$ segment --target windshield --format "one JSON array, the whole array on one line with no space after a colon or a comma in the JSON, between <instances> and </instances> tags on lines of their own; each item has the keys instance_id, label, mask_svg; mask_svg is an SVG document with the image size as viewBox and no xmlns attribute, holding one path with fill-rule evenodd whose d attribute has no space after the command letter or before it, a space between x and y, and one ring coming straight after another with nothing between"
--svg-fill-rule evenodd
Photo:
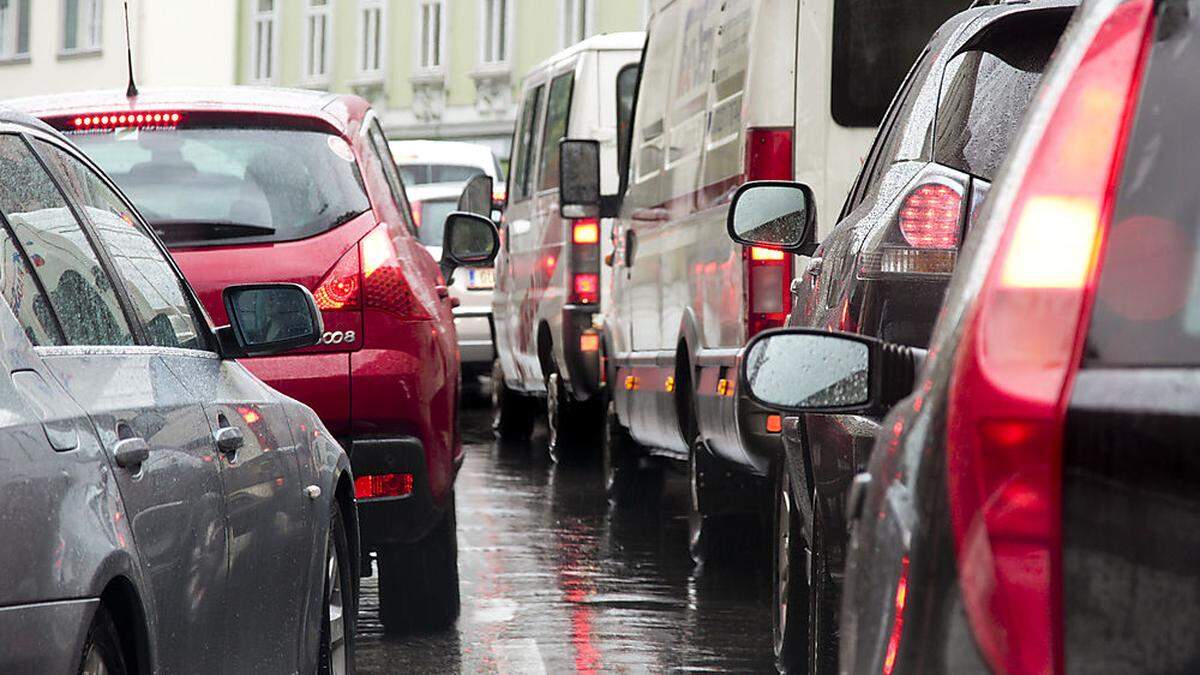
<instances>
[{"instance_id":1,"label":"windshield","mask_svg":"<svg viewBox=\"0 0 1200 675\"><path fill-rule=\"evenodd\" d=\"M370 205L350 146L341 137L317 131L274 129L216 128L188 128L184 129L127 129L114 132L76 135L72 139L109 174L130 197L167 243L175 245L203 245L296 240L324 232L368 210Z\"/></svg>"},{"instance_id":2,"label":"windshield","mask_svg":"<svg viewBox=\"0 0 1200 675\"><path fill-rule=\"evenodd\" d=\"M438 200L420 202L420 214L418 222L418 237L422 244L429 246L442 246L444 225L447 216L456 210L457 202L452 200Z\"/></svg>"},{"instance_id":3,"label":"windshield","mask_svg":"<svg viewBox=\"0 0 1200 675\"><path fill-rule=\"evenodd\" d=\"M486 173L483 168L476 166L439 164L397 164L406 185L418 185L440 183L464 183L474 177Z\"/></svg>"}]
</instances>

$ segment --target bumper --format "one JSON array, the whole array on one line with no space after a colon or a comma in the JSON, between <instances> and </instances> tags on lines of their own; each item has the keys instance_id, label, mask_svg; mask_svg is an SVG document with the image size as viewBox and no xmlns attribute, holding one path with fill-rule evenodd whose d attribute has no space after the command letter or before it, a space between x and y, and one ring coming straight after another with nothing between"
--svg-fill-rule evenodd
<instances>
[{"instance_id":1,"label":"bumper","mask_svg":"<svg viewBox=\"0 0 1200 675\"><path fill-rule=\"evenodd\" d=\"M382 439L356 439L351 444L351 463L355 477L396 473L407 473L413 475L413 488L411 493L405 496L357 500L357 507L363 551L377 550L382 546L397 543L410 543L420 540L437 523L442 509L434 500L430 488L423 444L418 439L411 437Z\"/></svg>"},{"instance_id":2,"label":"bumper","mask_svg":"<svg viewBox=\"0 0 1200 675\"><path fill-rule=\"evenodd\" d=\"M99 599L84 599L11 606L0 608L0 635L5 636L0 642L0 672L8 674L77 672L84 640L93 615L99 604Z\"/></svg>"},{"instance_id":3,"label":"bumper","mask_svg":"<svg viewBox=\"0 0 1200 675\"><path fill-rule=\"evenodd\" d=\"M595 350L586 352L581 349L581 335L594 331L593 318L600 308L590 305L566 305L562 312L562 352L566 383L575 399L581 401L589 400L601 390L599 341Z\"/></svg>"},{"instance_id":4,"label":"bumper","mask_svg":"<svg viewBox=\"0 0 1200 675\"><path fill-rule=\"evenodd\" d=\"M486 364L490 366L495 357L493 338L492 316L489 310L468 309L464 311L458 311L465 308L460 308L455 311L454 319L462 364Z\"/></svg>"}]
</instances>

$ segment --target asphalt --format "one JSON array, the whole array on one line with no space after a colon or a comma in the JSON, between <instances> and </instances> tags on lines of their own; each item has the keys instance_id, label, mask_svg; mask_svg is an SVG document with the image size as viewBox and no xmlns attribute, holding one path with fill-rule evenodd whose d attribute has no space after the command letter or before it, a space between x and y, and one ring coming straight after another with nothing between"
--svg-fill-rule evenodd
<instances>
[{"instance_id":1,"label":"asphalt","mask_svg":"<svg viewBox=\"0 0 1200 675\"><path fill-rule=\"evenodd\" d=\"M528 443L502 447L491 439L486 410L465 410L463 424L467 458L456 485L462 615L455 628L441 633L396 638L384 635L377 618L378 599L375 578L363 579L357 656L359 673L534 673L772 672L767 560L760 550L747 551L743 559L714 569L694 566L687 552L686 487L681 473L668 471L661 496L637 508L617 510L606 501L598 462L599 442L574 449L573 458L556 464L548 460L543 434Z\"/></svg>"}]
</instances>

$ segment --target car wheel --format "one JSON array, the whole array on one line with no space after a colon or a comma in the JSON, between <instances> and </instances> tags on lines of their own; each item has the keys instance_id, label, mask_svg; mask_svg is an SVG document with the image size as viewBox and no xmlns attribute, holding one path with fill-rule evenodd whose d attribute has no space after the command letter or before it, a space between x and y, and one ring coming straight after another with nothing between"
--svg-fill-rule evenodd
<instances>
[{"instance_id":1,"label":"car wheel","mask_svg":"<svg viewBox=\"0 0 1200 675\"><path fill-rule=\"evenodd\" d=\"M782 459L775 470L775 492L773 556L773 625L774 647L777 670L782 673L804 673L808 666L808 613L807 550L798 513L794 505L789 473Z\"/></svg>"},{"instance_id":2,"label":"car wheel","mask_svg":"<svg viewBox=\"0 0 1200 675\"><path fill-rule=\"evenodd\" d=\"M753 545L748 539L756 529L752 524L747 524L747 518L736 514L721 514L711 513L705 508L706 500L704 496L708 459L701 440L697 438L693 443L688 463L689 498L688 502L689 550L695 564L710 564L730 560L746 550L746 546Z\"/></svg>"},{"instance_id":3,"label":"car wheel","mask_svg":"<svg viewBox=\"0 0 1200 675\"><path fill-rule=\"evenodd\" d=\"M808 652L810 673L836 672L838 655L836 624L838 600L822 544L821 527L821 516L819 512L814 512L814 526L809 593L809 608L808 625L809 639ZM813 504L817 505L818 501L814 499Z\"/></svg>"},{"instance_id":4,"label":"car wheel","mask_svg":"<svg viewBox=\"0 0 1200 675\"><path fill-rule=\"evenodd\" d=\"M534 420L532 407L528 398L513 391L504 384L503 370L498 359L493 362L492 377L492 388L493 430L496 436L502 440L527 440L531 434Z\"/></svg>"},{"instance_id":5,"label":"car wheel","mask_svg":"<svg viewBox=\"0 0 1200 675\"><path fill-rule=\"evenodd\" d=\"M460 599L457 557L457 535L454 493L451 491L443 519L425 538L412 544L389 545L379 554L379 587L380 619L387 634L404 634L443 630L453 625L460 613Z\"/></svg>"},{"instance_id":6,"label":"car wheel","mask_svg":"<svg viewBox=\"0 0 1200 675\"><path fill-rule=\"evenodd\" d=\"M96 612L86 638L78 672L82 675L124 675L128 672L120 646L120 641L116 626L106 608L101 604Z\"/></svg>"},{"instance_id":7,"label":"car wheel","mask_svg":"<svg viewBox=\"0 0 1200 675\"><path fill-rule=\"evenodd\" d=\"M616 403L610 399L606 402L602 439L602 462L606 493L611 503L621 508L657 500L663 481L663 473L659 465L641 467L641 459L647 455L643 447L632 438L629 432L621 423L616 411Z\"/></svg>"},{"instance_id":8,"label":"car wheel","mask_svg":"<svg viewBox=\"0 0 1200 675\"><path fill-rule=\"evenodd\" d=\"M320 675L341 675L354 672L357 604L354 587L353 572L348 543L339 505L335 501L331 508L328 540L326 550L321 637L318 665Z\"/></svg>"}]
</instances>

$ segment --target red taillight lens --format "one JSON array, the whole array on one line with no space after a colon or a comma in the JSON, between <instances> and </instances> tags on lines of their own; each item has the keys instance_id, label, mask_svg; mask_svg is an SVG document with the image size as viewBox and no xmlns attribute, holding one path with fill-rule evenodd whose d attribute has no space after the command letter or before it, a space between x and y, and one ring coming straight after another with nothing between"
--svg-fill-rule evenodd
<instances>
[{"instance_id":1,"label":"red taillight lens","mask_svg":"<svg viewBox=\"0 0 1200 675\"><path fill-rule=\"evenodd\" d=\"M918 187L906 197L899 214L899 227L906 242L914 248L929 249L952 249L958 246L963 198L960 192L950 186L938 183L929 183Z\"/></svg>"},{"instance_id":2,"label":"red taillight lens","mask_svg":"<svg viewBox=\"0 0 1200 675\"><path fill-rule=\"evenodd\" d=\"M360 265L358 248L355 247L345 254L341 260L328 272L313 294L319 308L324 311L359 309L361 305Z\"/></svg>"},{"instance_id":3,"label":"red taillight lens","mask_svg":"<svg viewBox=\"0 0 1200 675\"><path fill-rule=\"evenodd\" d=\"M185 119L180 112L162 111L127 111L109 113L94 113L77 116L62 125L77 130L112 129L132 127L176 127Z\"/></svg>"},{"instance_id":4,"label":"red taillight lens","mask_svg":"<svg viewBox=\"0 0 1200 675\"><path fill-rule=\"evenodd\" d=\"M781 251L759 247L749 247L744 254L745 281L747 290L746 309L747 338L766 329L783 325L791 306L790 286L792 278L791 256ZM746 181L763 180L793 180L793 133L791 129L752 128L746 131L745 177Z\"/></svg>"},{"instance_id":5,"label":"red taillight lens","mask_svg":"<svg viewBox=\"0 0 1200 675\"><path fill-rule=\"evenodd\" d=\"M573 226L572 235L572 240L573 244L578 245L597 244L599 241L599 222L593 219L586 219L576 221Z\"/></svg>"},{"instance_id":6,"label":"red taillight lens","mask_svg":"<svg viewBox=\"0 0 1200 675\"><path fill-rule=\"evenodd\" d=\"M745 181L768 180L793 180L793 133L791 128L751 128L746 131L745 166Z\"/></svg>"},{"instance_id":7,"label":"red taillight lens","mask_svg":"<svg viewBox=\"0 0 1200 675\"><path fill-rule=\"evenodd\" d=\"M1114 182L1120 167L1145 44L1150 34L1152 0L1133 0L1118 7L1100 28L1062 94L1027 169L986 280L971 313L951 384L947 424L947 481L963 599L973 630L989 663L1001 673L1045 673L1062 672L1061 527L1061 449L1066 400L1080 355L1097 272L1097 260L1110 210Z\"/></svg>"},{"instance_id":8,"label":"red taillight lens","mask_svg":"<svg viewBox=\"0 0 1200 675\"><path fill-rule=\"evenodd\" d=\"M599 275L588 273L573 275L573 296L576 302L583 304L596 304L599 300Z\"/></svg>"},{"instance_id":9,"label":"red taillight lens","mask_svg":"<svg viewBox=\"0 0 1200 675\"><path fill-rule=\"evenodd\" d=\"M385 311L406 319L424 320L430 317L429 312L414 294L400 264L389 226L381 224L363 238L360 243L361 266L364 294L364 308Z\"/></svg>"},{"instance_id":10,"label":"red taillight lens","mask_svg":"<svg viewBox=\"0 0 1200 675\"><path fill-rule=\"evenodd\" d=\"M598 304L600 300L600 278L599 274L600 256L600 221L594 218L586 218L570 221L570 284L568 301L573 304Z\"/></svg>"},{"instance_id":11,"label":"red taillight lens","mask_svg":"<svg viewBox=\"0 0 1200 675\"><path fill-rule=\"evenodd\" d=\"M354 481L356 499L374 499L390 497L404 497L412 494L414 485L413 473L397 473L390 474L359 476Z\"/></svg>"}]
</instances>

